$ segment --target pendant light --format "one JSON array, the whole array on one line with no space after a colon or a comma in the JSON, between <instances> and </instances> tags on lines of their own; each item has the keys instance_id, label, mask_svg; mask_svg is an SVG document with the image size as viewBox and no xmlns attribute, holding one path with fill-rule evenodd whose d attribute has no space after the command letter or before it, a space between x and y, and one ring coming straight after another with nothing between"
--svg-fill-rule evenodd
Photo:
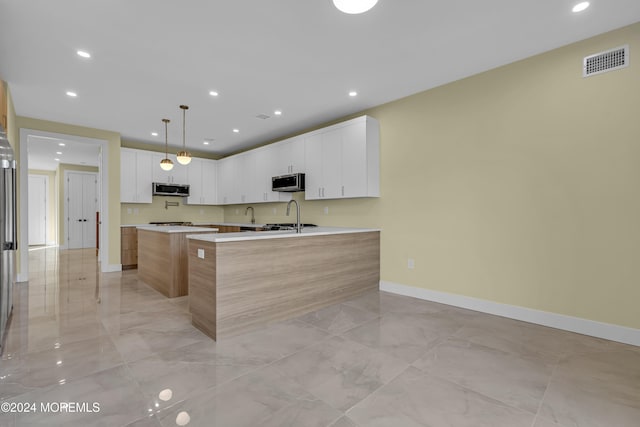
<instances>
[{"instance_id":1,"label":"pendant light","mask_svg":"<svg viewBox=\"0 0 640 427\"><path fill-rule=\"evenodd\" d=\"M180 105L180 107L183 111L183 150L177 153L177 159L180 164L185 165L189 164L191 161L191 154L186 150L185 133L185 121L186 111L189 107L186 105Z\"/></svg>"},{"instance_id":2,"label":"pendant light","mask_svg":"<svg viewBox=\"0 0 640 427\"><path fill-rule=\"evenodd\" d=\"M351 14L358 14L363 13L371 9L377 4L378 0L333 0L334 6L338 9L344 13Z\"/></svg>"},{"instance_id":3,"label":"pendant light","mask_svg":"<svg viewBox=\"0 0 640 427\"><path fill-rule=\"evenodd\" d=\"M173 163L168 157L168 123L171 121L168 119L162 119L162 123L163 121L165 125L165 158L161 160L160 165L160 166L163 170L168 171L172 169L173 167Z\"/></svg>"}]
</instances>

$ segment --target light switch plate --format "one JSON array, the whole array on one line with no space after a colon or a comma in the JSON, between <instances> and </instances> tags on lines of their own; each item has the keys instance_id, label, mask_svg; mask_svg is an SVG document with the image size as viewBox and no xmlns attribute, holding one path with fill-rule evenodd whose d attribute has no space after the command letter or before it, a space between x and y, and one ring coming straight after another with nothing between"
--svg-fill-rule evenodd
<instances>
[{"instance_id":1,"label":"light switch plate","mask_svg":"<svg viewBox=\"0 0 640 427\"><path fill-rule=\"evenodd\" d=\"M197 249L197 254L198 258L204 259L205 257L204 249L200 248Z\"/></svg>"}]
</instances>

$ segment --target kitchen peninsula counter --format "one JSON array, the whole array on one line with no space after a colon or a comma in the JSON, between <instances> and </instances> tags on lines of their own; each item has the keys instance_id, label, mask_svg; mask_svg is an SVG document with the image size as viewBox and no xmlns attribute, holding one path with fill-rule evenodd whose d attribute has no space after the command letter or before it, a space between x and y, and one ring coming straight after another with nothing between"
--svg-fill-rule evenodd
<instances>
[{"instance_id":1,"label":"kitchen peninsula counter","mask_svg":"<svg viewBox=\"0 0 640 427\"><path fill-rule=\"evenodd\" d=\"M214 339L240 333L270 322L295 317L347 299L366 291L378 289L380 276L380 231L376 229L325 227L308 227L299 234L294 231L273 231L188 235L189 259L189 303L193 324Z\"/></svg>"},{"instance_id":2,"label":"kitchen peninsula counter","mask_svg":"<svg viewBox=\"0 0 640 427\"><path fill-rule=\"evenodd\" d=\"M218 230L210 228L183 226L147 226L137 226L138 252L138 277L153 288L170 298L188 295L188 249L186 235L197 235L197 233L205 233L210 234Z\"/></svg>"}]
</instances>

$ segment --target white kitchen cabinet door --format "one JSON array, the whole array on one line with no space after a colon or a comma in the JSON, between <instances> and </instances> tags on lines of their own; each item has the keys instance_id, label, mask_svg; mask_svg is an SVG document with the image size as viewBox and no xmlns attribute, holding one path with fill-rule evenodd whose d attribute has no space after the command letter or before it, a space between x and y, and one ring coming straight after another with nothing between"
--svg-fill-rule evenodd
<instances>
[{"instance_id":1,"label":"white kitchen cabinet door","mask_svg":"<svg viewBox=\"0 0 640 427\"><path fill-rule=\"evenodd\" d=\"M136 151L121 148L121 164L120 168L121 172L120 189L120 195L121 203L136 203L136 197L137 189L135 184L137 172L136 167Z\"/></svg>"},{"instance_id":2,"label":"white kitchen cabinet door","mask_svg":"<svg viewBox=\"0 0 640 427\"><path fill-rule=\"evenodd\" d=\"M202 159L202 194L203 204L208 205L212 205L217 203L217 162L214 160L210 160Z\"/></svg>"},{"instance_id":3,"label":"white kitchen cabinet door","mask_svg":"<svg viewBox=\"0 0 640 427\"><path fill-rule=\"evenodd\" d=\"M323 176L322 139L322 135L319 133L309 135L305 139L305 165L306 169L305 182L305 200L316 200L322 198L321 192Z\"/></svg>"},{"instance_id":4,"label":"white kitchen cabinet door","mask_svg":"<svg viewBox=\"0 0 640 427\"><path fill-rule=\"evenodd\" d=\"M333 199L341 197L342 175L342 158L341 153L343 132L341 128L322 133L322 181L321 198L325 199Z\"/></svg>"},{"instance_id":5,"label":"white kitchen cabinet door","mask_svg":"<svg viewBox=\"0 0 640 427\"><path fill-rule=\"evenodd\" d=\"M342 179L341 192L340 196L346 198L366 196L368 188L367 173L367 155L366 122L359 122L341 129L343 137L341 149L342 165Z\"/></svg>"},{"instance_id":6,"label":"white kitchen cabinet door","mask_svg":"<svg viewBox=\"0 0 640 427\"><path fill-rule=\"evenodd\" d=\"M226 205L227 204L236 204L240 203L240 197L237 177L236 177L238 170L236 157L232 156L219 160L218 163L217 179L218 185L218 192L217 196L218 200L218 204Z\"/></svg>"},{"instance_id":7,"label":"white kitchen cabinet door","mask_svg":"<svg viewBox=\"0 0 640 427\"><path fill-rule=\"evenodd\" d=\"M196 205L202 204L203 200L202 193L203 193L202 176L202 159L192 158L192 160L188 166L187 173L187 183L189 186L189 196L184 199L185 204Z\"/></svg>"},{"instance_id":8,"label":"white kitchen cabinet door","mask_svg":"<svg viewBox=\"0 0 640 427\"><path fill-rule=\"evenodd\" d=\"M152 177L153 157L152 152L137 150L136 155L136 197L137 203L152 203L153 194Z\"/></svg>"},{"instance_id":9,"label":"white kitchen cabinet door","mask_svg":"<svg viewBox=\"0 0 640 427\"><path fill-rule=\"evenodd\" d=\"M274 163L275 167L273 176L285 175L292 173L305 173L305 138L302 136L286 139L285 140L269 146L268 147L275 150L276 155Z\"/></svg>"},{"instance_id":10,"label":"white kitchen cabinet door","mask_svg":"<svg viewBox=\"0 0 640 427\"><path fill-rule=\"evenodd\" d=\"M120 198L122 203L152 203L152 153L147 151L121 148L121 165Z\"/></svg>"}]
</instances>

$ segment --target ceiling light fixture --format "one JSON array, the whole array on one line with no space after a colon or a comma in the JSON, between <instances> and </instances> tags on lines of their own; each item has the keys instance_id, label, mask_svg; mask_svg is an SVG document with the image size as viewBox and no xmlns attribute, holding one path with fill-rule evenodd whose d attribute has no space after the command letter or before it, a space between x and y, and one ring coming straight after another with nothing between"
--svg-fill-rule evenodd
<instances>
[{"instance_id":1,"label":"ceiling light fixture","mask_svg":"<svg viewBox=\"0 0 640 427\"><path fill-rule=\"evenodd\" d=\"M239 129L233 129L234 134L235 133L239 133Z\"/></svg>"},{"instance_id":2,"label":"ceiling light fixture","mask_svg":"<svg viewBox=\"0 0 640 427\"><path fill-rule=\"evenodd\" d=\"M151 132L151 134L152 136L157 137L158 135L158 133L156 132Z\"/></svg>"},{"instance_id":3,"label":"ceiling light fixture","mask_svg":"<svg viewBox=\"0 0 640 427\"><path fill-rule=\"evenodd\" d=\"M577 4L572 8L572 12L577 13L583 11L589 7L590 5L591 4L587 1L583 2L581 2Z\"/></svg>"},{"instance_id":4,"label":"ceiling light fixture","mask_svg":"<svg viewBox=\"0 0 640 427\"><path fill-rule=\"evenodd\" d=\"M212 96L216 97L220 94L216 91L211 91L208 93Z\"/></svg>"},{"instance_id":5,"label":"ceiling light fixture","mask_svg":"<svg viewBox=\"0 0 640 427\"><path fill-rule=\"evenodd\" d=\"M351 97L353 97L357 96L357 92L355 91L351 91L347 94Z\"/></svg>"},{"instance_id":6,"label":"ceiling light fixture","mask_svg":"<svg viewBox=\"0 0 640 427\"><path fill-rule=\"evenodd\" d=\"M77 50L77 55L83 58L91 58L91 54L85 51L81 50Z\"/></svg>"},{"instance_id":7,"label":"ceiling light fixture","mask_svg":"<svg viewBox=\"0 0 640 427\"><path fill-rule=\"evenodd\" d=\"M77 97L77 93L72 91L67 91L66 94L67 96L72 97Z\"/></svg>"},{"instance_id":8,"label":"ceiling light fixture","mask_svg":"<svg viewBox=\"0 0 640 427\"><path fill-rule=\"evenodd\" d=\"M61 146L65 146L65 143L60 143L57 145Z\"/></svg>"},{"instance_id":9,"label":"ceiling light fixture","mask_svg":"<svg viewBox=\"0 0 640 427\"><path fill-rule=\"evenodd\" d=\"M372 8L377 4L378 0L333 0L334 6L339 10L344 13L351 14L360 14L366 12Z\"/></svg>"},{"instance_id":10,"label":"ceiling light fixture","mask_svg":"<svg viewBox=\"0 0 640 427\"><path fill-rule=\"evenodd\" d=\"M63 153L59 151L56 152L57 155L61 155Z\"/></svg>"},{"instance_id":11,"label":"ceiling light fixture","mask_svg":"<svg viewBox=\"0 0 640 427\"><path fill-rule=\"evenodd\" d=\"M180 164L185 165L189 164L191 161L191 153L186 150L185 130L186 110L190 108L186 105L180 105L179 108L183 110L183 150L177 153L177 159Z\"/></svg>"},{"instance_id":12,"label":"ceiling light fixture","mask_svg":"<svg viewBox=\"0 0 640 427\"><path fill-rule=\"evenodd\" d=\"M208 145L211 143L208 141L204 141L203 143L204 145Z\"/></svg>"},{"instance_id":13,"label":"ceiling light fixture","mask_svg":"<svg viewBox=\"0 0 640 427\"><path fill-rule=\"evenodd\" d=\"M165 125L165 158L161 160L160 165L160 166L163 170L168 171L172 169L173 167L173 163L168 157L168 123L171 121L168 119L162 119L162 121Z\"/></svg>"},{"instance_id":14,"label":"ceiling light fixture","mask_svg":"<svg viewBox=\"0 0 640 427\"><path fill-rule=\"evenodd\" d=\"M282 111L278 110L276 110L275 109L274 114L278 116L282 115Z\"/></svg>"},{"instance_id":15,"label":"ceiling light fixture","mask_svg":"<svg viewBox=\"0 0 640 427\"><path fill-rule=\"evenodd\" d=\"M55 161L60 161L60 159L58 158L54 158Z\"/></svg>"}]
</instances>

